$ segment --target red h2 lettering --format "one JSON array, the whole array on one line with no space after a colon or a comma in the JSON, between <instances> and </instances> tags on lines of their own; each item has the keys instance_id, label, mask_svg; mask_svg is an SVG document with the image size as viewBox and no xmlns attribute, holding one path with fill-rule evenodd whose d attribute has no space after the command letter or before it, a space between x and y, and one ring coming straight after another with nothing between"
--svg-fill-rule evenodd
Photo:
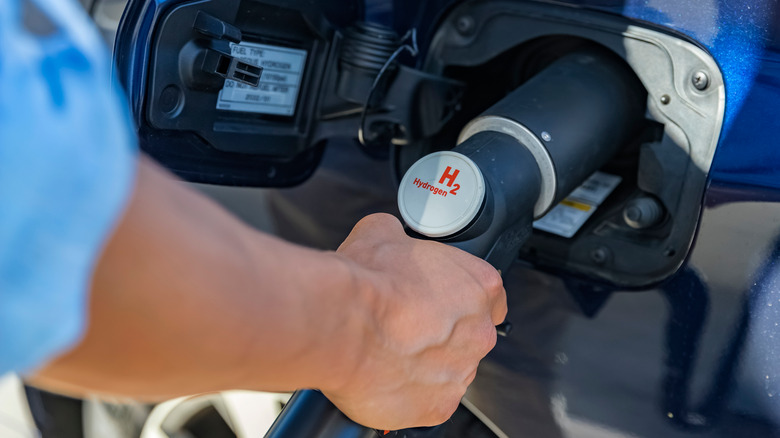
<instances>
[{"instance_id":1,"label":"red h2 lettering","mask_svg":"<svg viewBox=\"0 0 780 438\"><path fill-rule=\"evenodd\" d=\"M446 185L451 188L453 184L459 173L457 169L452 172L452 167L448 166L442 175L439 181L440 184L444 184L446 179L448 181Z\"/></svg>"}]
</instances>

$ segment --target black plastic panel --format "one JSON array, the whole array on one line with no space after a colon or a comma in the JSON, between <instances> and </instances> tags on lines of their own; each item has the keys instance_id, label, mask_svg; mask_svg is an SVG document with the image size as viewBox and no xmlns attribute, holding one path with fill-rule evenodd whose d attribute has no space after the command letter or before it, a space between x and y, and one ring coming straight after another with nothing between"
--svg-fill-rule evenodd
<instances>
[{"instance_id":1,"label":"black plastic panel","mask_svg":"<svg viewBox=\"0 0 780 438\"><path fill-rule=\"evenodd\" d=\"M139 129L141 148L184 179L197 182L249 186L290 186L305 180L318 165L323 145L314 138L316 110L325 73L334 56L333 44L336 28L328 18L340 23L351 23L362 14L362 2L342 2L339 10L304 1L202 0L176 3L130 2L117 37L116 56L120 77L131 96ZM267 45L284 50L305 51L305 63L300 74L300 83L295 83L297 97L292 114L264 114L254 111L227 111L217 109L218 98L227 74L237 74L230 64L231 46L238 38L243 42ZM251 63L238 66L252 70L251 62L236 56L233 60ZM211 73L202 71L205 63L211 63ZM264 86L264 78L260 76L260 86ZM266 67L265 75L273 73Z\"/></svg>"}]
</instances>

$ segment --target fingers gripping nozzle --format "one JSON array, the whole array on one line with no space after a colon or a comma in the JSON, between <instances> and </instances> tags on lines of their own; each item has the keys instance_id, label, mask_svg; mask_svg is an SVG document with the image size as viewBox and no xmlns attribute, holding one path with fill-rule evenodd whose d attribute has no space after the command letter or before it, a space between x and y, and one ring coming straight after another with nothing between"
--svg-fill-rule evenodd
<instances>
[{"instance_id":1,"label":"fingers gripping nozzle","mask_svg":"<svg viewBox=\"0 0 780 438\"><path fill-rule=\"evenodd\" d=\"M627 143L643 119L646 91L625 62L606 50L587 49L571 53L557 60L465 126L455 150L432 153L422 158L408 170L401 182L398 197L400 211L408 226L416 232L451 244L487 260L500 270L507 268L530 233L533 220L542 216L612 157L619 148ZM452 189L457 183L458 189L453 194Z\"/></svg>"}]
</instances>

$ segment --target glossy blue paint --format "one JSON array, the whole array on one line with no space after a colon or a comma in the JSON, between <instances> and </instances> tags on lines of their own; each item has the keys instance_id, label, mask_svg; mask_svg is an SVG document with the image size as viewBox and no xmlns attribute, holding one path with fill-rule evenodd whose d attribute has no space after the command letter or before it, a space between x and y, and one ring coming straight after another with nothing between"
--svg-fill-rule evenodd
<instances>
[{"instance_id":1,"label":"glossy blue paint","mask_svg":"<svg viewBox=\"0 0 780 438\"><path fill-rule=\"evenodd\" d=\"M780 137L780 64L780 53L774 48L765 52L761 60L758 73L750 89L746 95L741 110L734 115L734 120L729 130L724 132L711 173L712 179L731 183L780 188L780 149L777 144Z\"/></svg>"},{"instance_id":2,"label":"glossy blue paint","mask_svg":"<svg viewBox=\"0 0 780 438\"><path fill-rule=\"evenodd\" d=\"M655 24L684 34L692 38L708 49L721 66L727 89L727 104L726 126L730 125L741 106L758 72L761 59L771 33L772 18L778 3L773 0L744 1L726 0L682 1L663 0L650 2L646 0L627 0L629 1L599 2L582 1L573 3L583 6L606 11Z\"/></svg>"},{"instance_id":3,"label":"glossy blue paint","mask_svg":"<svg viewBox=\"0 0 780 438\"><path fill-rule=\"evenodd\" d=\"M646 0L610 1L586 1L573 2L584 7L602 10L653 23L689 36L708 49L721 68L726 87L726 112L722 136L710 174L711 179L736 183L780 188L780 148L774 147L780 133L777 105L780 100L780 40L776 21L780 4L777 0L757 0L751 1L729 0L686 1L660 0L651 2Z\"/></svg>"}]
</instances>

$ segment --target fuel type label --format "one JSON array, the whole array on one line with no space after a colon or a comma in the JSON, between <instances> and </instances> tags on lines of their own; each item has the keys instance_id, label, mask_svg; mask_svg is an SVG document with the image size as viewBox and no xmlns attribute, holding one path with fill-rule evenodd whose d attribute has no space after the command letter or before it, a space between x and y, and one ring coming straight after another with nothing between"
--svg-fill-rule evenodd
<instances>
[{"instance_id":1,"label":"fuel type label","mask_svg":"<svg viewBox=\"0 0 780 438\"><path fill-rule=\"evenodd\" d=\"M576 233L593 214L601 203L611 194L621 181L621 177L600 172L596 172L592 175L568 196L543 217L533 223L533 228L568 238L573 237Z\"/></svg>"},{"instance_id":2,"label":"fuel type label","mask_svg":"<svg viewBox=\"0 0 780 438\"><path fill-rule=\"evenodd\" d=\"M258 86L254 87L231 80L226 80L217 100L217 109L222 110L248 112L262 114L292 116L295 112L296 104L303 76L307 52L303 50L253 43L243 42L239 44L231 43L231 55L245 62L264 68Z\"/></svg>"}]
</instances>

